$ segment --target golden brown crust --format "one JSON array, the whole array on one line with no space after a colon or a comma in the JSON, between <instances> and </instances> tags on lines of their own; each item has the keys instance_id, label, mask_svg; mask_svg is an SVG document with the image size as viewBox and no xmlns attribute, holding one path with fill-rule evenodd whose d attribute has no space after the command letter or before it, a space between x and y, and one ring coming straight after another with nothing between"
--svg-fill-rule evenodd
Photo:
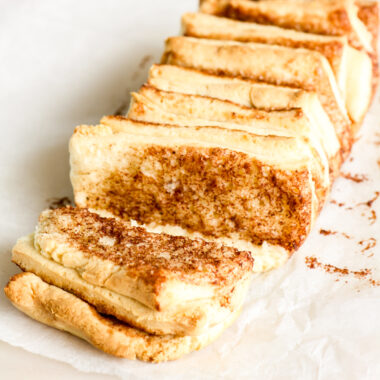
<instances>
[{"instance_id":1,"label":"golden brown crust","mask_svg":"<svg viewBox=\"0 0 380 380\"><path fill-rule=\"evenodd\" d=\"M193 336L177 337L172 335L160 336L151 335L124 324L110 317L105 317L98 314L94 308L79 298L59 288L45 283L38 277L30 273L22 273L12 277L4 289L6 295L17 308L32 318L47 325L68 332L85 340L97 348L109 354L119 357L131 359L138 359L151 362L159 362L177 359L184 355L193 351L198 350L217 338L222 331L231 324L239 312L235 312L230 319L212 329L206 334L199 336Z\"/></svg>"}]
</instances>

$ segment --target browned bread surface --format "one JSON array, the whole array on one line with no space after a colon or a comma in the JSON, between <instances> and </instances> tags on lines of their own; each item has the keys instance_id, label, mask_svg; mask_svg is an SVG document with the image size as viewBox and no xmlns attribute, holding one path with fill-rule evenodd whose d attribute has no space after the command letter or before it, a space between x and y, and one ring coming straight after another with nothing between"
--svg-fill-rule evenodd
<instances>
[{"instance_id":1,"label":"browned bread surface","mask_svg":"<svg viewBox=\"0 0 380 380\"><path fill-rule=\"evenodd\" d=\"M178 337L170 335L164 336L155 336L146 333L122 323L113 318L100 315L94 308L79 298L57 287L47 284L34 274L25 272L13 276L4 289L6 295L18 309L32 318L49 326L68 332L85 340L97 348L109 354L119 357L131 359L138 359L151 362L159 362L177 359L186 354L200 349L218 337L223 330L230 325L237 316L238 312L234 313L229 320L215 327L202 336L190 336Z\"/></svg>"}]
</instances>

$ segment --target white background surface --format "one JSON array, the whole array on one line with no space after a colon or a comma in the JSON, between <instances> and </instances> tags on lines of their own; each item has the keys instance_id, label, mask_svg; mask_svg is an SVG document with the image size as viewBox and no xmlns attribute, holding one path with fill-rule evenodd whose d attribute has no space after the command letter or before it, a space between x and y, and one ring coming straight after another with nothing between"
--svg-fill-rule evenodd
<instances>
[{"instance_id":1,"label":"white background surface","mask_svg":"<svg viewBox=\"0 0 380 380\"><path fill-rule=\"evenodd\" d=\"M77 339L38 324L14 310L1 292L0 297L0 339L45 356L35 355L0 342L0 357L1 379L90 378L67 365L44 357L49 357L65 361L85 371L114 374L130 378L193 378L322 379L380 379L380 288L370 286L366 279L356 279L352 276L340 277L317 269L311 270L305 266L305 256L316 256L320 261L355 270L369 267L379 281L380 243L364 253L360 241L380 237L380 223L371 224L368 217L371 210L365 206L349 207L368 200L380 186L380 146L374 143L380 139L375 133L380 130L380 104L377 96L353 152L353 160L344 166L344 172L366 174L369 180L358 184L340 177L335 184L332 198L345 203L345 208L329 203L325 208L315 229L302 249L280 270L254 278L242 317L216 343L177 362L158 366L110 358ZM39 213L49 204L49 198L71 195L68 160L67 143L75 125L82 123L95 123L104 115L113 113L127 97L128 90L137 88L144 81L149 65L161 56L164 38L178 33L180 13L197 9L197 1L126 1L48 1L0 1L0 112L1 120L0 159L0 287L4 286L8 278L18 270L10 261L10 250L17 238L32 231ZM317 232L322 228L348 233L350 240L341 235L323 236ZM380 219L380 199L372 205ZM109 378L98 375L93 379Z\"/></svg>"}]
</instances>

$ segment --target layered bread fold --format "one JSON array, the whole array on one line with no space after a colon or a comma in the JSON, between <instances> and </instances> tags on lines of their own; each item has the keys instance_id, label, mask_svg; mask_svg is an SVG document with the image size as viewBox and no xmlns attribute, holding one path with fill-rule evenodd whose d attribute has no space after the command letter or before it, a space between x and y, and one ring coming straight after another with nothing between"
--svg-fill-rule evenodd
<instances>
[{"instance_id":1,"label":"layered bread fold","mask_svg":"<svg viewBox=\"0 0 380 380\"><path fill-rule=\"evenodd\" d=\"M158 123L186 126L215 125L230 129L241 130L264 136L301 137L309 141L315 156L315 178L317 196L321 205L324 203L324 199L330 187L330 163L332 168L337 168L340 163L339 146L333 127L330 131L322 130L299 109L272 111L261 110L236 104L228 101L202 96L163 91L150 86L143 86L138 93L133 93L128 117L135 120ZM333 150L329 150L330 146L329 138L335 140L330 144L337 143Z\"/></svg>"},{"instance_id":2,"label":"layered bread fold","mask_svg":"<svg viewBox=\"0 0 380 380\"><path fill-rule=\"evenodd\" d=\"M263 81L270 84L286 86L316 92L320 101L334 126L337 135L341 144L343 157L349 152L352 144L352 131L350 122L347 115L344 103L331 68L327 60L319 53L304 49L295 49L284 47L254 43L242 43L230 41L199 39L188 37L172 37L166 40L166 48L161 62L185 67L198 69L213 74L222 74Z\"/></svg>"},{"instance_id":3,"label":"layered bread fold","mask_svg":"<svg viewBox=\"0 0 380 380\"><path fill-rule=\"evenodd\" d=\"M373 48L372 42L373 36L358 16L359 9L354 0L312 0L306 2L302 0L268 0L264 1L236 0L224 1L206 0L201 5L200 9L202 12L226 16L238 20L255 22L265 24L276 25L285 28L297 30L310 33L335 36L346 36L353 47L371 52Z\"/></svg>"},{"instance_id":4,"label":"layered bread fold","mask_svg":"<svg viewBox=\"0 0 380 380\"><path fill-rule=\"evenodd\" d=\"M60 209L44 211L41 215L35 234L19 239L13 250L12 260L25 271L32 272L47 282L75 294L93 305L101 313L114 316L120 320L147 332L162 335L168 334L181 335L201 335L208 329L228 319L233 312L240 309L251 277L252 261L248 252L240 252L233 249L199 240L193 240L182 237L151 233L140 227L133 227L128 223L111 216L101 216L88 210L68 207Z\"/></svg>"},{"instance_id":5,"label":"layered bread fold","mask_svg":"<svg viewBox=\"0 0 380 380\"><path fill-rule=\"evenodd\" d=\"M294 251L305 239L313 224L319 205L315 187L315 157L310 145L303 137L262 136L239 130L206 126L173 126L138 122L119 117L103 118L101 125L77 127L70 143L71 179L73 185L76 204L81 207L107 210L126 219L134 219L140 224L178 227L190 234L196 233L209 240L218 240L230 245L250 250L255 260L254 270L263 271L280 265L290 252Z\"/></svg>"},{"instance_id":6,"label":"layered bread fold","mask_svg":"<svg viewBox=\"0 0 380 380\"><path fill-rule=\"evenodd\" d=\"M371 59L365 52L352 48L348 43L346 37L333 37L300 32L293 30L249 22L243 22L201 13L188 13L182 16L182 27L184 36L223 40L232 40L242 42L252 42L278 45L293 48L303 48L319 52L326 57L332 68L338 85L345 100L348 113L353 122L360 123L363 119L371 101L373 80L372 65Z\"/></svg>"},{"instance_id":7,"label":"layered bread fold","mask_svg":"<svg viewBox=\"0 0 380 380\"><path fill-rule=\"evenodd\" d=\"M222 75L215 75L197 70L171 65L153 65L150 70L149 74L148 83L151 86L161 90L181 93L198 95L225 100L248 107L270 111L277 111L295 109L301 109L302 111L313 124L318 125L323 141L326 146L326 150L334 154L333 152L339 152L340 146L334 127L319 100L318 95L314 92L310 92L295 88L289 87L271 85L253 80L243 79L236 77L230 77Z\"/></svg>"},{"instance_id":8,"label":"layered bread fold","mask_svg":"<svg viewBox=\"0 0 380 380\"><path fill-rule=\"evenodd\" d=\"M150 362L159 362L177 359L186 354L200 349L215 340L234 320L238 315L240 311L235 311L223 322L207 330L204 334L196 336L178 336L168 335L162 336L152 335L127 325L111 317L102 315L92 306L76 296L58 287L48 284L32 273L25 272L13 276L4 289L6 295L16 308L35 320L60 330L66 331L88 342L97 348L109 354L119 357L130 359L137 359Z\"/></svg>"}]
</instances>

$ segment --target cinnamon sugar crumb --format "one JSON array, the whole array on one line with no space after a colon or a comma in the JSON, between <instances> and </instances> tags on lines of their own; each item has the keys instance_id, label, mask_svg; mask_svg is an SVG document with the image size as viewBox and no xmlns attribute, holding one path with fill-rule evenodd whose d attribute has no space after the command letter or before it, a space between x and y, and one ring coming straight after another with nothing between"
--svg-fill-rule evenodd
<instances>
[{"instance_id":1,"label":"cinnamon sugar crumb","mask_svg":"<svg viewBox=\"0 0 380 380\"><path fill-rule=\"evenodd\" d=\"M82 252L85 257L96 256L104 260L111 261L117 265L122 266L124 271L132 277L138 277L147 283L158 283L167 277L177 276L185 281L190 281L195 283L230 284L252 270L253 259L251 259L249 252L243 251L199 239L191 239L179 236L151 233L140 227L134 227L129 223L113 217L103 217L86 209L67 207L43 212L40 217L39 224L39 235L59 234L64 240L66 244L75 248Z\"/></svg>"},{"instance_id":2,"label":"cinnamon sugar crumb","mask_svg":"<svg viewBox=\"0 0 380 380\"><path fill-rule=\"evenodd\" d=\"M329 203L337 205L338 207L342 207L345 206L345 203L341 202L337 202L337 201L333 199L329 201L331 202Z\"/></svg>"},{"instance_id":3,"label":"cinnamon sugar crumb","mask_svg":"<svg viewBox=\"0 0 380 380\"><path fill-rule=\"evenodd\" d=\"M357 183L362 183L360 182L367 181L368 179L368 177L366 175L362 174L355 174L345 173L341 172L340 175L344 178L353 181Z\"/></svg>"},{"instance_id":4,"label":"cinnamon sugar crumb","mask_svg":"<svg viewBox=\"0 0 380 380\"><path fill-rule=\"evenodd\" d=\"M370 225L374 224L375 223L377 219L377 215L375 211L373 210L371 210L371 214L368 218L369 222L370 220Z\"/></svg>"},{"instance_id":5,"label":"cinnamon sugar crumb","mask_svg":"<svg viewBox=\"0 0 380 380\"><path fill-rule=\"evenodd\" d=\"M380 192L379 191L375 191L375 193L374 197L369 200L365 202L358 203L357 206L362 205L364 205L368 207L372 207L373 203L377 200L380 195Z\"/></svg>"},{"instance_id":6,"label":"cinnamon sugar crumb","mask_svg":"<svg viewBox=\"0 0 380 380\"><path fill-rule=\"evenodd\" d=\"M364 253L370 249L374 248L376 246L377 242L375 238L370 238L367 240L363 240L359 242L359 245L363 246L362 250L360 251Z\"/></svg>"},{"instance_id":7,"label":"cinnamon sugar crumb","mask_svg":"<svg viewBox=\"0 0 380 380\"><path fill-rule=\"evenodd\" d=\"M348 239L351 239L351 236L343 232L327 230L323 229L320 229L319 233L326 236L329 235L340 235Z\"/></svg>"},{"instance_id":8,"label":"cinnamon sugar crumb","mask_svg":"<svg viewBox=\"0 0 380 380\"><path fill-rule=\"evenodd\" d=\"M372 286L380 286L380 281L375 280L368 276L372 275L372 271L367 268L357 271L350 270L347 268L341 268L330 264L326 264L319 262L317 258L309 256L305 258L305 262L306 266L310 269L321 269L330 274L335 274L341 277L344 276L354 276L355 278L367 280ZM345 283L349 282L346 279ZM338 279L334 280L338 282Z\"/></svg>"}]
</instances>

